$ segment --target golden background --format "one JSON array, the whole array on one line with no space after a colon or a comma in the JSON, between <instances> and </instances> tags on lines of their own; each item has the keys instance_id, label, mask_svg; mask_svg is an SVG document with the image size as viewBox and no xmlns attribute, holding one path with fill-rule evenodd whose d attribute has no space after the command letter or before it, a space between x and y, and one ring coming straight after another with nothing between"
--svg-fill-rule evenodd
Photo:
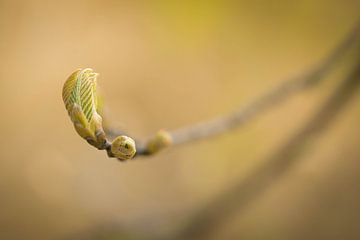
<instances>
[{"instance_id":1,"label":"golden background","mask_svg":"<svg viewBox=\"0 0 360 240\"><path fill-rule=\"evenodd\" d=\"M290 77L309 68L324 58L354 25L359 15L360 1L348 0L254 1L56 1L33 0L24 1L0 0L0 217L0 239L138 239L145 237L170 239L191 217L193 213L261 165L263 160L280 146L307 120L337 83L334 79L292 98L243 127L219 137L169 149L155 156L123 163L107 158L105 152L96 151L76 134L61 99L62 86L66 78L77 68L91 67L100 74L98 82L106 101L112 124L138 137L148 136L162 128L172 129L225 114L244 105ZM239 213L217 228L211 239L355 239L360 236L360 158L360 99L357 95L331 125L286 174Z\"/></svg>"}]
</instances>

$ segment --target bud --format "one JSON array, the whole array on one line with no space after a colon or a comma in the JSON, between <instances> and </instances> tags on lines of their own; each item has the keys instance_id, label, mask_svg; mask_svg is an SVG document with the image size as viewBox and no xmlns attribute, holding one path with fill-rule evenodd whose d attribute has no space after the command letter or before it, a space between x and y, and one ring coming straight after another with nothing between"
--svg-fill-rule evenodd
<instances>
[{"instance_id":1,"label":"bud","mask_svg":"<svg viewBox=\"0 0 360 240\"><path fill-rule=\"evenodd\" d=\"M151 154L155 153L171 145L172 143L172 138L170 134L166 131L164 130L160 130L153 138L149 140L146 147L147 151Z\"/></svg>"},{"instance_id":2,"label":"bud","mask_svg":"<svg viewBox=\"0 0 360 240\"><path fill-rule=\"evenodd\" d=\"M132 138L125 136L119 136L112 142L111 147L111 153L117 158L121 160L126 160L130 159L134 157L136 152L136 148L134 140Z\"/></svg>"},{"instance_id":3,"label":"bud","mask_svg":"<svg viewBox=\"0 0 360 240\"><path fill-rule=\"evenodd\" d=\"M98 74L89 68L84 69L79 69L72 73L65 83L63 87L62 95L65 106L77 132L80 136L88 141L92 145L100 149L105 147L106 140L104 131L102 127L102 118L97 112L98 105L96 91L96 81Z\"/></svg>"}]
</instances>

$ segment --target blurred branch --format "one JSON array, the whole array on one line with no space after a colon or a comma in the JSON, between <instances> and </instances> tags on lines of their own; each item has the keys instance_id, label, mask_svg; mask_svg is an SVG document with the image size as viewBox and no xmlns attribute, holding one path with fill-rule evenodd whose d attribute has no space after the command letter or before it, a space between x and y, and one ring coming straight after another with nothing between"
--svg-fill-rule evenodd
<instances>
[{"instance_id":1,"label":"blurred branch","mask_svg":"<svg viewBox=\"0 0 360 240\"><path fill-rule=\"evenodd\" d=\"M341 43L335 48L331 54L316 66L296 77L286 81L281 85L255 100L239 110L227 116L196 124L195 125L167 132L163 130L149 140L147 141L137 141L137 155L150 155L170 145L176 145L190 142L196 140L206 138L223 133L236 127L238 127L248 122L255 117L274 106L284 101L293 95L317 84L321 80L331 71L333 67L350 48L359 40L360 30L360 22L355 27ZM151 145L153 149L150 148Z\"/></svg>"},{"instance_id":2,"label":"blurred branch","mask_svg":"<svg viewBox=\"0 0 360 240\"><path fill-rule=\"evenodd\" d=\"M357 49L357 61L355 66L351 73L346 76L345 78L325 102L317 113L276 152L264 161L266 163L245 179L236 184L233 188L222 194L210 204L199 211L175 239L207 239L214 230L222 223L226 222L232 214L234 212L238 213L242 210L276 181L285 174L287 170L297 162L305 151L304 150L314 141L316 136L323 132L335 119L339 114L355 95L359 89L360 83L360 51Z\"/></svg>"},{"instance_id":3,"label":"blurred branch","mask_svg":"<svg viewBox=\"0 0 360 240\"><path fill-rule=\"evenodd\" d=\"M270 91L249 104L243 108L227 116L214 119L210 121L200 123L187 127L172 131L159 130L154 136L144 141L135 141L130 137L125 135L120 131L116 131L106 126L106 121L103 121L101 114L103 108L101 98L96 90L96 81L98 74L89 68L79 69L72 73L64 84L62 95L65 106L78 134L90 144L100 150L106 150L109 157L113 157L123 161L142 155L152 155L167 147L206 138L223 133L248 122L256 116L284 101L295 94L315 85L327 75L351 47L355 43L359 40L360 30L360 24L357 24L344 41L324 60L314 67L302 74L285 82L278 87ZM108 139L115 135L119 135L112 139Z\"/></svg>"},{"instance_id":4,"label":"blurred branch","mask_svg":"<svg viewBox=\"0 0 360 240\"><path fill-rule=\"evenodd\" d=\"M200 211L180 233L173 238L178 239L200 239L207 238L213 229L229 217L234 210L241 210L264 191L269 186L286 172L301 156L306 145L312 141L316 135L324 131L334 118L349 101L359 87L360 79L360 64L358 60L355 69L341 84L309 122L259 168L252 174ZM168 146L181 144L217 135L246 123L258 115L282 102L297 93L314 86L326 77L334 67L351 47L359 43L360 25L359 23L347 37L334 50L327 58L303 74L291 79L252 102L243 108L227 116L180 129L172 131L160 131L147 141L136 141L136 155L151 155ZM94 111L95 107L91 108L87 107L95 105L94 82L88 79L97 75L89 68L75 72L69 79L63 93L64 102L79 134L91 144L101 150L105 149L110 157L116 157L121 160L131 159L134 155L135 143L131 138L124 136L117 136L113 142L108 141L107 136L123 134L105 127L106 135L102 128L100 119ZM87 87L83 92L79 91L73 94L75 80L79 80L78 76L84 77L82 83L87 82ZM82 97L89 102L83 109L75 103L84 104L76 97ZM98 117L93 118L89 121L88 116ZM85 98L86 94L91 94Z\"/></svg>"}]
</instances>

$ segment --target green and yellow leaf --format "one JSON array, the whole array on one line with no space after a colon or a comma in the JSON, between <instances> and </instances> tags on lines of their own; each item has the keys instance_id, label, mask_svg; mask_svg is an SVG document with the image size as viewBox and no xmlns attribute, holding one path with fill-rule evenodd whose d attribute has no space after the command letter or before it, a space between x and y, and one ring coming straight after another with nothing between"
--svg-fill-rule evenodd
<instances>
[{"instance_id":1,"label":"green and yellow leaf","mask_svg":"<svg viewBox=\"0 0 360 240\"><path fill-rule=\"evenodd\" d=\"M102 118L97 112L98 105L96 91L96 81L98 74L89 68L84 69L79 69L72 73L65 83L63 87L62 95L65 106L78 134L85 139L91 144L100 149L104 145L105 139L105 135L102 126Z\"/></svg>"}]
</instances>

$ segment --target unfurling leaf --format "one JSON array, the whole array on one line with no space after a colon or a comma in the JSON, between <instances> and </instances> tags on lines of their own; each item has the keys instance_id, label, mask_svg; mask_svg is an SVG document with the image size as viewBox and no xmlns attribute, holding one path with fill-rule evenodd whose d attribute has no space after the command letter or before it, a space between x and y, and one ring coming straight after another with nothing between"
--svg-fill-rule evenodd
<instances>
[{"instance_id":1,"label":"unfurling leaf","mask_svg":"<svg viewBox=\"0 0 360 240\"><path fill-rule=\"evenodd\" d=\"M65 106L77 132L80 136L88 141L92 145L100 149L105 147L106 140L104 131L102 127L102 118L97 112L98 105L96 91L96 81L98 74L89 68L84 69L79 69L70 75L70 76L66 81L63 87L62 95Z\"/></svg>"}]
</instances>

